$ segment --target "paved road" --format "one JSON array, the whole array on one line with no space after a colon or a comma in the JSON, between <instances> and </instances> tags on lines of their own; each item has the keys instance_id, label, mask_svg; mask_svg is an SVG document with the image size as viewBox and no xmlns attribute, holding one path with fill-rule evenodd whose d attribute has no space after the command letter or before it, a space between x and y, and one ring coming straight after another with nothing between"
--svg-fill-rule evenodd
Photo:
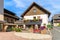
<instances>
[{"instance_id":1,"label":"paved road","mask_svg":"<svg viewBox=\"0 0 60 40\"><path fill-rule=\"evenodd\" d=\"M10 32L0 32L0 40L28 40L20 37L15 36L14 33ZM52 32L53 40L60 40L60 27L55 27L50 31Z\"/></svg>"},{"instance_id":2,"label":"paved road","mask_svg":"<svg viewBox=\"0 0 60 40\"><path fill-rule=\"evenodd\" d=\"M53 40L60 40L60 27L54 27L53 30L51 30L53 38Z\"/></svg>"},{"instance_id":3,"label":"paved road","mask_svg":"<svg viewBox=\"0 0 60 40\"><path fill-rule=\"evenodd\" d=\"M18 37L14 35L14 32L0 32L0 40L28 40L23 38L19 37Z\"/></svg>"}]
</instances>

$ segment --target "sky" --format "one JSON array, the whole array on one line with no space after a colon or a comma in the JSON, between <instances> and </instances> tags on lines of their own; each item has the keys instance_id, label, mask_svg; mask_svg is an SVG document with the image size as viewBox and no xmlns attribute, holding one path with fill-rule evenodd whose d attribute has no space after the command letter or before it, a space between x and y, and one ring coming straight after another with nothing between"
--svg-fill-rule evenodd
<instances>
[{"instance_id":1,"label":"sky","mask_svg":"<svg viewBox=\"0 0 60 40\"><path fill-rule=\"evenodd\" d=\"M60 12L60 0L4 0L4 8L5 8L15 13L16 13L16 15L20 17L21 15L22 14L23 14L26 9L34 2L35 2L39 5L46 9L47 10L51 13L51 15L49 19L50 21L52 17L54 14L59 14Z\"/></svg>"}]
</instances>

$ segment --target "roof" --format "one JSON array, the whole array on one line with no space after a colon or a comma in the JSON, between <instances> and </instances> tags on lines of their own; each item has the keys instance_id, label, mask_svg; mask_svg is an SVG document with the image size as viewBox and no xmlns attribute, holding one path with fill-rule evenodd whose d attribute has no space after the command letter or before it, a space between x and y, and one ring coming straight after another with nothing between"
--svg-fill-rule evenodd
<instances>
[{"instance_id":1,"label":"roof","mask_svg":"<svg viewBox=\"0 0 60 40\"><path fill-rule=\"evenodd\" d=\"M41 10L50 16L50 12L45 9L41 6L40 6L34 2L31 4L31 6L20 16L22 17L34 6L39 7L37 8Z\"/></svg>"},{"instance_id":2,"label":"roof","mask_svg":"<svg viewBox=\"0 0 60 40\"><path fill-rule=\"evenodd\" d=\"M60 19L60 14L55 14L53 17L53 19Z\"/></svg>"},{"instance_id":3,"label":"roof","mask_svg":"<svg viewBox=\"0 0 60 40\"><path fill-rule=\"evenodd\" d=\"M12 15L16 15L16 14L4 8L4 13L8 13Z\"/></svg>"},{"instance_id":4,"label":"roof","mask_svg":"<svg viewBox=\"0 0 60 40\"><path fill-rule=\"evenodd\" d=\"M11 18L14 18L18 20L21 19L17 16L14 16L6 14L3 15Z\"/></svg>"},{"instance_id":5,"label":"roof","mask_svg":"<svg viewBox=\"0 0 60 40\"><path fill-rule=\"evenodd\" d=\"M19 18L20 17L16 16L16 14L4 8L4 13L4 15L5 15L15 18L19 20ZM7 14L5 14L5 13L9 13ZM11 16L12 14L14 16ZM10 13L11 15L9 15Z\"/></svg>"}]
</instances>

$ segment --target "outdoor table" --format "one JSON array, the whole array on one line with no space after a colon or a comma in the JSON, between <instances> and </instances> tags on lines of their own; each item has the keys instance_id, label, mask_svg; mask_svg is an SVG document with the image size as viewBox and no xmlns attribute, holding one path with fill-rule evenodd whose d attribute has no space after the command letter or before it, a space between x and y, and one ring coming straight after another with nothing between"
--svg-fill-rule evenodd
<instances>
[{"instance_id":1,"label":"outdoor table","mask_svg":"<svg viewBox=\"0 0 60 40\"><path fill-rule=\"evenodd\" d=\"M47 34L43 34L31 33L15 33L15 35L20 37L25 38L31 40L52 40L52 36Z\"/></svg>"}]
</instances>

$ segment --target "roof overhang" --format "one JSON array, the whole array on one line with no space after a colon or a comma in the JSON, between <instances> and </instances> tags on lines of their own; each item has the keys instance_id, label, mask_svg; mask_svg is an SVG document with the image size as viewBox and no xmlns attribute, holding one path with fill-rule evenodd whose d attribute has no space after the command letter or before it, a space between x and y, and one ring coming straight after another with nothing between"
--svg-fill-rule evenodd
<instances>
[{"instance_id":1,"label":"roof overhang","mask_svg":"<svg viewBox=\"0 0 60 40\"><path fill-rule=\"evenodd\" d=\"M48 17L49 17L51 13L45 9L41 6L40 6L34 2L31 4L31 6L20 16L22 17L34 6L35 6L39 9L46 13L47 15L48 13Z\"/></svg>"}]
</instances>

